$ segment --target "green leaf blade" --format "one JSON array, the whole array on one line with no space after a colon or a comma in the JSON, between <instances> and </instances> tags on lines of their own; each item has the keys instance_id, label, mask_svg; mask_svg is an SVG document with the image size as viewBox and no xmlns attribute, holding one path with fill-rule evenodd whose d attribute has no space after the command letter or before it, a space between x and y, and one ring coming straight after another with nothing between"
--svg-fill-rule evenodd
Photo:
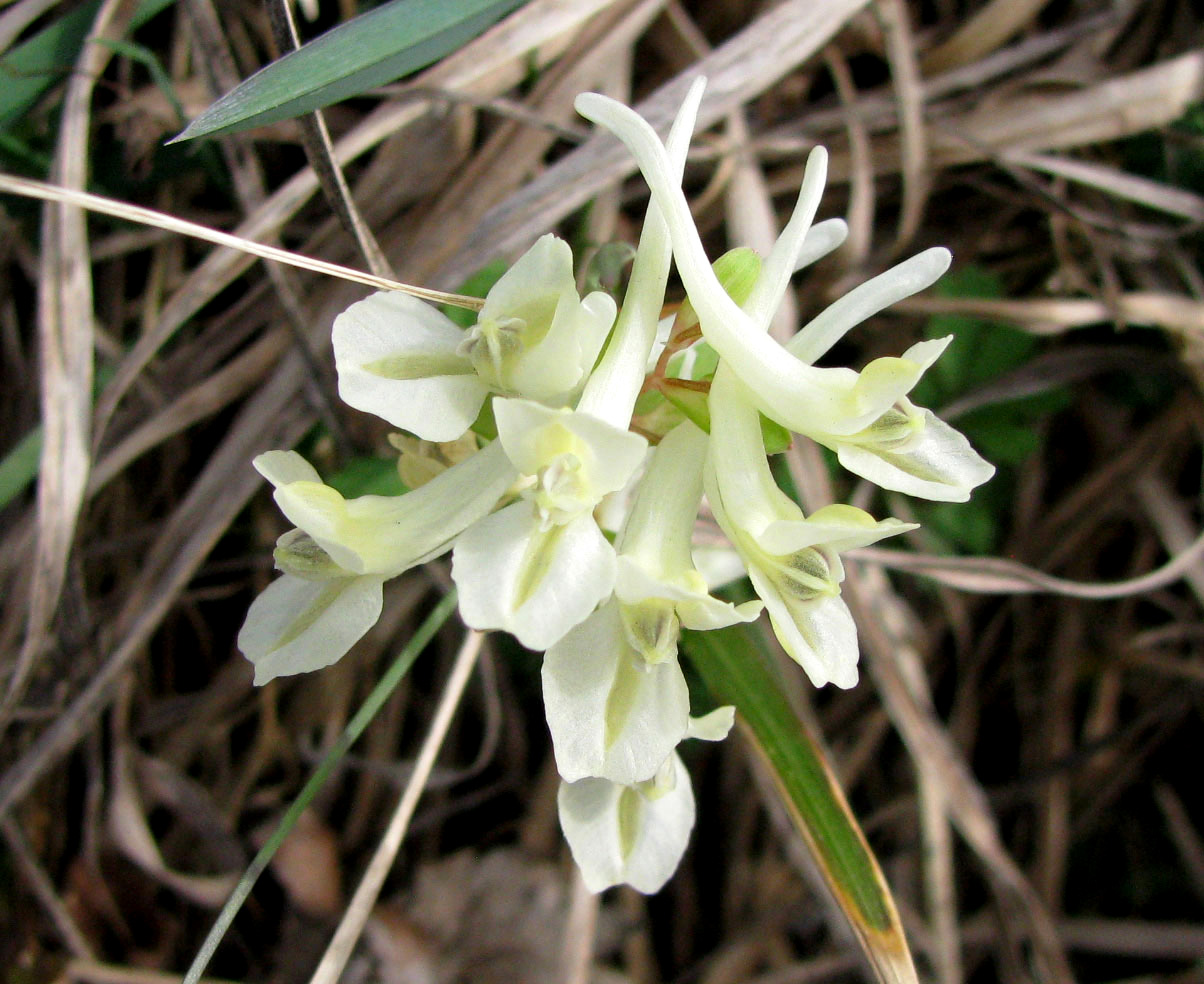
<instances>
[{"instance_id":1,"label":"green leaf blade","mask_svg":"<svg viewBox=\"0 0 1204 984\"><path fill-rule=\"evenodd\" d=\"M754 627L739 625L720 630L683 633L683 648L716 700L736 707L742 727L769 768L795 824L807 844L831 892L845 914L880 982L915 984L917 977L892 897L880 869L817 742L797 718L770 666L763 641Z\"/></svg>"},{"instance_id":2,"label":"green leaf blade","mask_svg":"<svg viewBox=\"0 0 1204 984\"><path fill-rule=\"evenodd\" d=\"M461 0L453 4L442 0L393 0L338 26L260 70L200 114L173 142L238 131L300 116L397 79L419 69L458 49L526 0Z\"/></svg>"}]
</instances>

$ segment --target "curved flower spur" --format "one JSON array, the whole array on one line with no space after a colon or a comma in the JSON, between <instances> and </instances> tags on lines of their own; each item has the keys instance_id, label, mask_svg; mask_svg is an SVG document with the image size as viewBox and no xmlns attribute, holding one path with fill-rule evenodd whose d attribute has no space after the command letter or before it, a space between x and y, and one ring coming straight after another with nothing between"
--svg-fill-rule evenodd
<instances>
[{"instance_id":1,"label":"curved flower spur","mask_svg":"<svg viewBox=\"0 0 1204 984\"><path fill-rule=\"evenodd\" d=\"M874 360L860 372L812 366L854 324L934 282L949 264L947 250L931 249L872 279L823 311L783 348L765 330L794 272L839 245L846 230L838 219L811 226L824 183L825 155L812 154L794 214L764 263L745 250L709 264L679 186L704 82L695 81L664 144L633 111L599 95L578 97L581 113L615 132L631 149L653 193L622 306L603 293L577 295L569 245L550 235L538 240L493 287L469 331L407 295L380 293L349 307L334 324L334 346L342 399L428 442L457 442L451 465L409 470L430 479L402 496L344 499L294 452L271 452L255 460L296 529L281 537L274 557L283 574L252 605L238 643L256 666L256 682L324 667L341 657L380 617L383 581L451 549L463 620L476 629L505 629L530 648L546 650L542 688L561 783L558 804L566 839L591 891L626 882L645 892L657 891L679 864L694 822L694 798L677 746L686 739L721 740L733 725L732 707L694 718L676 650L681 627L704 631L756 618L764 606L783 645L816 684L854 685L858 655L855 626L840 596L841 552L912 528L841 504L807 515L773 483L761 416L834 449L845 467L886 487L935 499L962 500L994 471L957 432L908 400L907 393L949 341L920 342L899 358ZM761 600L735 606L711 597L689 543L704 489ZM673 258L688 292L677 321L658 325ZM693 403L665 402L645 413L643 390L693 392ZM422 442L402 438L411 459Z\"/></svg>"}]
</instances>

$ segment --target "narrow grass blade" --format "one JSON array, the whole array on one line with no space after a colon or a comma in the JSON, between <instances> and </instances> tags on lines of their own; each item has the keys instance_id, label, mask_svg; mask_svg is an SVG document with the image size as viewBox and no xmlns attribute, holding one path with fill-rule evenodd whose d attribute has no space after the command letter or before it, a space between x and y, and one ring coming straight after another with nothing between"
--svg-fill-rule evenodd
<instances>
[{"instance_id":1,"label":"narrow grass blade","mask_svg":"<svg viewBox=\"0 0 1204 984\"><path fill-rule=\"evenodd\" d=\"M197 984L238 912L248 897L255 883L301 815L348 751L387 700L415 660L456 608L457 598L454 589L442 599L430 613L348 724L289 808L270 837L252 861L224 906L184 977L183 984Z\"/></svg>"},{"instance_id":2,"label":"narrow grass blade","mask_svg":"<svg viewBox=\"0 0 1204 984\"><path fill-rule=\"evenodd\" d=\"M744 731L769 768L796 825L834 897L846 915L878 980L892 984L916 984L916 974L891 894L878 865L818 744L793 712L769 664L763 641L752 627L741 625L715 631L683 633L683 645L691 661L718 702L735 705Z\"/></svg>"},{"instance_id":3,"label":"narrow grass blade","mask_svg":"<svg viewBox=\"0 0 1204 984\"><path fill-rule=\"evenodd\" d=\"M392 0L335 28L268 65L209 107L173 140L177 141L241 130L303 115L395 80L453 52L520 5L524 0Z\"/></svg>"}]
</instances>

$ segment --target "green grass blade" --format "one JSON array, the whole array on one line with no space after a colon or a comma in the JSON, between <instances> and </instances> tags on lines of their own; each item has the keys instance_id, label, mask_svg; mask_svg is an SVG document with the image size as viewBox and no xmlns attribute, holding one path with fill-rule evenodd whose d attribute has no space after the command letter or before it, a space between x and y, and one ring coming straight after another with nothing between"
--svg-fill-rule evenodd
<instances>
[{"instance_id":1,"label":"green grass blade","mask_svg":"<svg viewBox=\"0 0 1204 984\"><path fill-rule=\"evenodd\" d=\"M299 116L390 82L427 65L458 49L525 0L392 0L337 27L268 65L209 107L173 140L181 140L241 130Z\"/></svg>"},{"instance_id":2,"label":"green grass blade","mask_svg":"<svg viewBox=\"0 0 1204 984\"><path fill-rule=\"evenodd\" d=\"M248 897L255 883L303 812L403 678L414 661L454 611L458 598L454 590L446 595L430 613L358 710L301 791L267 841L254 858L231 894L185 975L183 984L197 984L241 907Z\"/></svg>"},{"instance_id":3,"label":"green grass blade","mask_svg":"<svg viewBox=\"0 0 1204 984\"><path fill-rule=\"evenodd\" d=\"M721 703L735 705L743 729L773 775L783 799L834 896L847 918L880 982L916 984L916 974L896 909L883 875L820 748L792 710L773 671L762 639L754 627L740 625L716 631L683 633L683 647L714 697Z\"/></svg>"},{"instance_id":4,"label":"green grass blade","mask_svg":"<svg viewBox=\"0 0 1204 984\"><path fill-rule=\"evenodd\" d=\"M39 470L42 445L42 428L37 426L22 438L0 461L0 510L24 491L33 481Z\"/></svg>"},{"instance_id":5,"label":"green grass blade","mask_svg":"<svg viewBox=\"0 0 1204 984\"><path fill-rule=\"evenodd\" d=\"M80 49L100 6L99 0L94 0L69 12L23 42L13 47L0 61L0 128L5 127L24 114L48 88L66 77L74 68ZM129 30L133 31L176 0L142 0L132 18Z\"/></svg>"}]
</instances>

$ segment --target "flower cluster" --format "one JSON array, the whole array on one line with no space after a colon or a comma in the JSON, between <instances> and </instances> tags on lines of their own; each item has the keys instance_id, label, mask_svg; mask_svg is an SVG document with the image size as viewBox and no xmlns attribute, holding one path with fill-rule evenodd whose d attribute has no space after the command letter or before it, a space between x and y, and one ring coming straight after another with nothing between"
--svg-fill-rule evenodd
<instances>
[{"instance_id":1,"label":"flower cluster","mask_svg":"<svg viewBox=\"0 0 1204 984\"><path fill-rule=\"evenodd\" d=\"M653 194L621 309L603 292L578 295L568 244L550 235L539 240L490 290L476 324L466 332L436 310L403 294L378 292L338 316L332 332L341 398L413 435L397 438L410 460L432 441L448 451L441 463L419 457L421 483L402 496L344 499L296 452L268 452L254 461L294 529L280 538L274 555L282 575L253 603L238 641L261 683L279 675L314 670L338 660L378 620L384 581L450 550L463 620L475 629L508 631L527 647L544 651L543 692L561 783L559 807L562 826L588 887L596 891L619 882L656 892L677 867L694 821L694 795L676 747L687 738L722 740L734 720L730 706L694 718L676 647L681 627L704 631L754 619L764 607L784 648L816 685L856 683L858 651L854 623L840 595L842 552L912 528L847 505L831 505L808 516L774 484L764 435L782 427L832 448L846 468L886 488L940 500L961 501L993 472L960 435L906 396L949 340L920 342L898 358L879 358L860 370L813 365L854 324L933 283L950 263L947 250L930 249L851 291L780 346L766 330L795 270L841 244L846 229L840 220L811 225L826 176L823 150L812 153L794 215L764 261L745 249L709 263L679 184L701 94L701 80L690 91L665 144L635 112L598 94L578 97L580 114L615 133L630 148ZM712 596L691 552L691 537L704 492L761 600L735 606ZM671 260L675 262L688 297L674 316L661 319Z\"/></svg>"}]
</instances>

